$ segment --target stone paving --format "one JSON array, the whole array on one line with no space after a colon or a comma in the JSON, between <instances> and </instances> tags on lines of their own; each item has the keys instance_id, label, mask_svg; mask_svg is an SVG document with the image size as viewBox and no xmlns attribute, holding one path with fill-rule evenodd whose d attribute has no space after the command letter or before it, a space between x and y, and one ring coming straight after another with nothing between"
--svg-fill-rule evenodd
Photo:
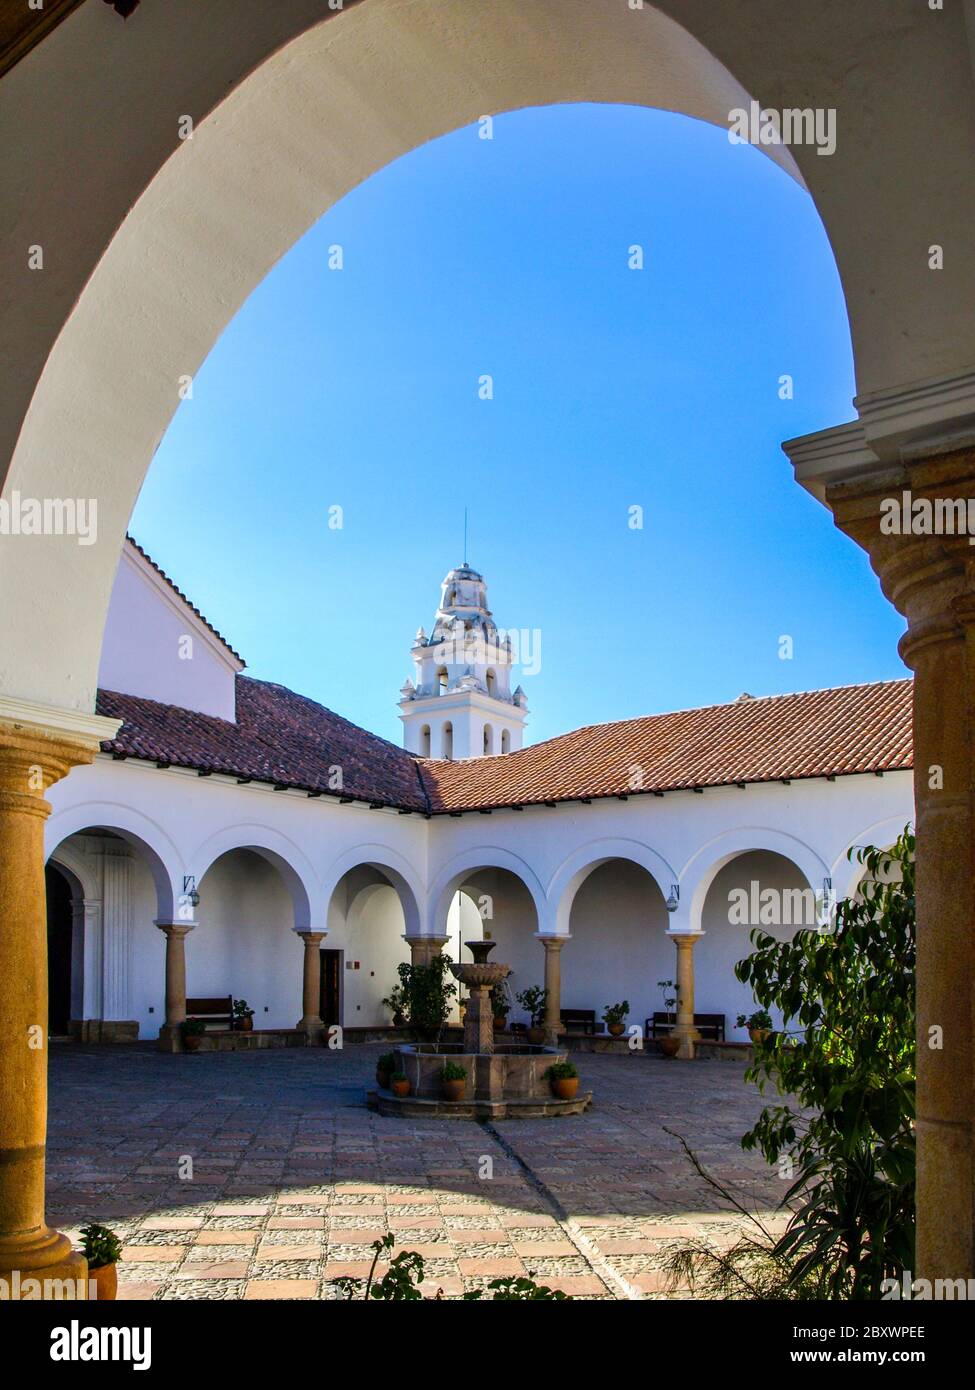
<instances>
[{"instance_id":1,"label":"stone paving","mask_svg":"<svg viewBox=\"0 0 975 1390\"><path fill-rule=\"evenodd\" d=\"M538 1281L585 1299L687 1297L667 1292L661 1264L676 1242L702 1233L719 1245L731 1240L738 1221L697 1175L664 1125L685 1137L709 1171L756 1211L772 1211L786 1185L737 1143L764 1103L736 1063L590 1055L578 1058L583 1084L595 1090L595 1106L583 1116L531 1121L410 1121L373 1115L363 1104L381 1046L167 1056L141 1045L52 1048L48 1158L48 1218L72 1237L87 1219L111 1225L125 1241L118 1297L133 1299L305 1299L337 1297L336 1276L368 1272L372 1241L393 1231L399 1249L419 1251L426 1261L425 1293L454 1297L502 1275L531 1273Z\"/></svg>"}]
</instances>

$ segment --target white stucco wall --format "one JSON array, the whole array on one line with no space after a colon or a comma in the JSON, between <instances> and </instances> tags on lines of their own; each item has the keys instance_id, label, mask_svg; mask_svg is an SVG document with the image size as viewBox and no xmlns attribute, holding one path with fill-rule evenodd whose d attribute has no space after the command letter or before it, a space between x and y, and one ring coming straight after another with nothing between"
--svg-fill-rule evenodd
<instances>
[{"instance_id":1,"label":"white stucco wall","mask_svg":"<svg viewBox=\"0 0 975 1390\"><path fill-rule=\"evenodd\" d=\"M243 666L129 542L125 544L114 583L99 668L99 688L135 695L232 720L235 716L235 675Z\"/></svg>"},{"instance_id":2,"label":"white stucco wall","mask_svg":"<svg viewBox=\"0 0 975 1390\"><path fill-rule=\"evenodd\" d=\"M726 1013L731 1037L736 1012L750 1008L732 968L747 945L747 930L728 927L727 889L757 877L766 887L819 886L830 875L840 897L850 891L859 874L845 854L854 843L888 844L914 815L910 772L668 794L426 820L268 788L102 756L53 787L46 839L49 854L68 837L97 826L124 835L134 861L129 883L131 949L124 1017L138 1018L145 1037L155 1035L162 1014L164 941L152 920L172 918L186 875L196 875L200 894L196 925L186 942L188 990L192 993L236 993L256 1007L256 1026L294 1026L301 1013L301 944L292 926L328 931L324 945L360 962L360 971L342 969L344 1025L371 1026L389 1021L377 1002L395 982L395 964L409 958L405 929L454 937L459 912L463 940L480 932L479 901L486 894L491 909L482 926L498 943L493 957L512 966L512 993L544 980L544 953L537 931L569 933L562 955L563 1006L596 1009L627 998L634 1023L663 1006L657 980L675 976L675 951L667 930L704 929L697 947L697 1010ZM680 887L679 909L671 916L662 905L673 883Z\"/></svg>"}]
</instances>

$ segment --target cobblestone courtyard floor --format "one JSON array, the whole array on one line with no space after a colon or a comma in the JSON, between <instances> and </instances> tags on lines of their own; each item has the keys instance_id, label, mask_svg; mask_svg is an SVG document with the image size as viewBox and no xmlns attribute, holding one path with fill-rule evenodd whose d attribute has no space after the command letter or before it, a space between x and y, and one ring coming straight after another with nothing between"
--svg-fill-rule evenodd
<instances>
[{"instance_id":1,"label":"cobblestone courtyard floor","mask_svg":"<svg viewBox=\"0 0 975 1390\"><path fill-rule=\"evenodd\" d=\"M417 1250L426 1258L425 1293L455 1296L501 1275L531 1273L538 1281L590 1300L666 1297L661 1265L673 1243L697 1233L723 1244L737 1227L663 1126L683 1135L709 1170L758 1210L771 1211L785 1184L737 1143L763 1105L735 1063L585 1055L578 1058L583 1084L593 1088L596 1103L585 1116L494 1124L381 1119L364 1108L380 1046L359 1045L338 1053L316 1048L168 1056L138 1045L94 1048L59 1046L52 1048L48 1158L48 1220L74 1237L87 1219L113 1226L125 1242L118 1297L146 1299L335 1298L334 1277L368 1271L371 1241L393 1231L400 1249Z\"/></svg>"}]
</instances>

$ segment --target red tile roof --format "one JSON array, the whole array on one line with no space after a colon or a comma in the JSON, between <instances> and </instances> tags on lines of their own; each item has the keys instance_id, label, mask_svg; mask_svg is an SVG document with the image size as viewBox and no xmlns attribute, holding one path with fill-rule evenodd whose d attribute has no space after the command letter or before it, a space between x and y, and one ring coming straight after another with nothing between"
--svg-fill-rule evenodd
<instances>
[{"instance_id":1,"label":"red tile roof","mask_svg":"<svg viewBox=\"0 0 975 1390\"><path fill-rule=\"evenodd\" d=\"M115 739L102 745L104 752L306 790L418 810L428 809L415 758L404 750L364 730L314 702L283 687L238 675L236 679L236 723L139 697L102 690L98 691L97 713L124 720ZM341 785L337 785L334 769L341 769Z\"/></svg>"},{"instance_id":2,"label":"red tile roof","mask_svg":"<svg viewBox=\"0 0 975 1390\"><path fill-rule=\"evenodd\" d=\"M450 762L420 759L284 687L237 676L237 723L116 692L99 691L98 713L123 719L122 729L103 749L116 754L433 814L644 793L906 769L912 767L912 681L905 679L755 699L585 727L507 755ZM341 768L342 787L329 786L335 768Z\"/></svg>"},{"instance_id":3,"label":"red tile roof","mask_svg":"<svg viewBox=\"0 0 975 1390\"><path fill-rule=\"evenodd\" d=\"M712 787L909 768L912 764L912 681L907 679L747 700L585 727L507 755L454 762L423 762L423 775L432 803L446 811Z\"/></svg>"}]
</instances>

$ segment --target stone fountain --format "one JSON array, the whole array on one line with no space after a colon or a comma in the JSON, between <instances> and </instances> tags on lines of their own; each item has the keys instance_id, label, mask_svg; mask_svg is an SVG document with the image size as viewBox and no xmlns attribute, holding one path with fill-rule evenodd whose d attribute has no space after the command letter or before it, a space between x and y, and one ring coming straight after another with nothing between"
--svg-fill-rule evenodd
<instances>
[{"instance_id":1,"label":"stone fountain","mask_svg":"<svg viewBox=\"0 0 975 1390\"><path fill-rule=\"evenodd\" d=\"M493 1012L490 999L491 990L510 975L510 967L499 962L489 963L488 958L496 943L482 940L465 942L474 959L470 964L454 964L450 968L455 979L467 986L469 993L464 1023L464 1052L471 1054L494 1054Z\"/></svg>"},{"instance_id":2,"label":"stone fountain","mask_svg":"<svg viewBox=\"0 0 975 1390\"><path fill-rule=\"evenodd\" d=\"M450 966L452 975L469 990L462 1043L422 1043L398 1045L394 1051L397 1069L410 1079L410 1095L400 1098L385 1090L371 1091L367 1098L370 1107L385 1115L425 1116L484 1119L549 1116L580 1113L591 1103L591 1092L580 1090L572 1100L555 1099L545 1073L550 1065L567 1060L566 1050L517 1042L495 1041L490 992L512 973L508 965L487 960L496 943L489 941L465 941L474 961ZM446 1061L455 1061L465 1068L467 1077L466 1094L461 1102L443 1099L440 1073Z\"/></svg>"}]
</instances>

